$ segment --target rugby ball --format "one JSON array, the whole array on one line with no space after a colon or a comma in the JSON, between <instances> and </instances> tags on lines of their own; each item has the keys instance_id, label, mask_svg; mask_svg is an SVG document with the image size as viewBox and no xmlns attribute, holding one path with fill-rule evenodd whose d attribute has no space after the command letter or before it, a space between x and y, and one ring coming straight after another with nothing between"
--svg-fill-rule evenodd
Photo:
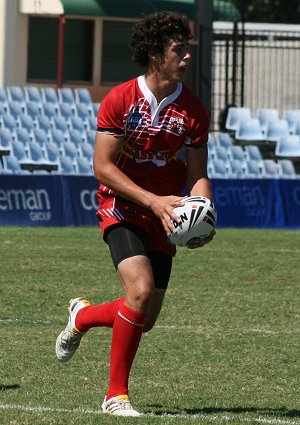
<instances>
[{"instance_id":1,"label":"rugby ball","mask_svg":"<svg viewBox=\"0 0 300 425\"><path fill-rule=\"evenodd\" d=\"M183 199L182 204L184 205L174 208L174 211L181 221L178 223L172 219L172 221L175 231L169 234L169 238L172 243L179 246L189 246L196 245L209 236L216 226L217 220L217 212L213 203L205 197L199 196L194 196Z\"/></svg>"}]
</instances>

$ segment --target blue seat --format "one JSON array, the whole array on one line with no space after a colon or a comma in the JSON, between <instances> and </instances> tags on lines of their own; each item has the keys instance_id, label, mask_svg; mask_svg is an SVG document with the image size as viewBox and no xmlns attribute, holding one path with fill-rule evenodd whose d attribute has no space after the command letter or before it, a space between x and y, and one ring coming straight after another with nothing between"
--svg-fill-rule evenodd
<instances>
[{"instance_id":1,"label":"blue seat","mask_svg":"<svg viewBox=\"0 0 300 425\"><path fill-rule=\"evenodd\" d=\"M30 142L30 134L26 129L22 128L18 128L16 131L15 136L15 140L21 143L27 152L28 150L28 146Z\"/></svg>"},{"instance_id":2,"label":"blue seat","mask_svg":"<svg viewBox=\"0 0 300 425\"><path fill-rule=\"evenodd\" d=\"M34 122L36 122L38 117L42 112L41 112L37 103L33 102L27 102L26 105L26 114L30 116Z\"/></svg>"},{"instance_id":3,"label":"blue seat","mask_svg":"<svg viewBox=\"0 0 300 425\"><path fill-rule=\"evenodd\" d=\"M6 128L12 132L12 133L15 132L18 127L17 122L13 116L9 114L6 114L0 117L1 122L1 126L2 128Z\"/></svg>"},{"instance_id":4,"label":"blue seat","mask_svg":"<svg viewBox=\"0 0 300 425\"><path fill-rule=\"evenodd\" d=\"M59 106L58 114L62 117L67 121L69 121L74 115L74 110L70 104L68 103L60 103Z\"/></svg>"},{"instance_id":5,"label":"blue seat","mask_svg":"<svg viewBox=\"0 0 300 425\"><path fill-rule=\"evenodd\" d=\"M12 149L12 139L11 134L9 130L4 128L0 128L0 154L3 155L7 155L11 153Z\"/></svg>"},{"instance_id":6,"label":"blue seat","mask_svg":"<svg viewBox=\"0 0 300 425\"><path fill-rule=\"evenodd\" d=\"M279 178L279 171L276 162L272 159L264 159L263 161L263 165L262 170L263 170L262 174L263 178L270 178L275 179Z\"/></svg>"},{"instance_id":7,"label":"blue seat","mask_svg":"<svg viewBox=\"0 0 300 425\"><path fill-rule=\"evenodd\" d=\"M17 86L8 86L6 89L7 93L7 97L9 102L15 102L19 103L22 108L23 112L25 112L26 108L26 102L23 90L21 87Z\"/></svg>"},{"instance_id":8,"label":"blue seat","mask_svg":"<svg viewBox=\"0 0 300 425\"><path fill-rule=\"evenodd\" d=\"M26 150L24 144L18 140L16 142L15 139L12 143L12 152L20 164L31 164L31 162Z\"/></svg>"},{"instance_id":9,"label":"blue seat","mask_svg":"<svg viewBox=\"0 0 300 425\"><path fill-rule=\"evenodd\" d=\"M75 109L75 98L73 92L74 91L70 88L58 88L57 91L59 103L67 103L71 107L74 112Z\"/></svg>"},{"instance_id":10,"label":"blue seat","mask_svg":"<svg viewBox=\"0 0 300 425\"><path fill-rule=\"evenodd\" d=\"M58 168L60 161L60 151L58 145L52 142L47 142L45 146L45 153L48 160L51 164L56 164Z\"/></svg>"},{"instance_id":11,"label":"blue seat","mask_svg":"<svg viewBox=\"0 0 300 425\"><path fill-rule=\"evenodd\" d=\"M34 121L30 115L24 114L20 116L19 122L19 126L24 129L31 135L35 128L35 124Z\"/></svg>"},{"instance_id":12,"label":"blue seat","mask_svg":"<svg viewBox=\"0 0 300 425\"><path fill-rule=\"evenodd\" d=\"M62 145L65 141L65 137L64 132L58 129L52 129L50 135L50 141L55 144L61 149Z\"/></svg>"},{"instance_id":13,"label":"blue seat","mask_svg":"<svg viewBox=\"0 0 300 425\"><path fill-rule=\"evenodd\" d=\"M262 171L263 166L261 162L259 164L258 162L253 160L248 160L250 161L245 161L245 177L248 178L252 178L261 179L263 175L263 169Z\"/></svg>"},{"instance_id":14,"label":"blue seat","mask_svg":"<svg viewBox=\"0 0 300 425\"><path fill-rule=\"evenodd\" d=\"M250 108L244 107L232 107L228 108L228 114L227 114L225 126L227 130L236 131L242 121L251 119L251 112Z\"/></svg>"},{"instance_id":15,"label":"blue seat","mask_svg":"<svg viewBox=\"0 0 300 425\"><path fill-rule=\"evenodd\" d=\"M75 165L75 167L77 174L90 175L94 174L93 173L91 163L87 158L83 157L79 157L76 162Z\"/></svg>"},{"instance_id":16,"label":"blue seat","mask_svg":"<svg viewBox=\"0 0 300 425\"><path fill-rule=\"evenodd\" d=\"M76 104L75 114L84 121L88 121L91 116L93 116L90 111L92 110L90 109L89 109L88 105L81 103L83 104Z\"/></svg>"},{"instance_id":17,"label":"blue seat","mask_svg":"<svg viewBox=\"0 0 300 425\"><path fill-rule=\"evenodd\" d=\"M4 88L0 87L0 104L2 107L5 113L8 113L8 108L9 110L8 103L8 99L6 91Z\"/></svg>"},{"instance_id":18,"label":"blue seat","mask_svg":"<svg viewBox=\"0 0 300 425\"><path fill-rule=\"evenodd\" d=\"M41 128L38 128L34 130L33 135L33 141L39 145L44 151L45 147L45 146L49 140L48 132Z\"/></svg>"},{"instance_id":19,"label":"blue seat","mask_svg":"<svg viewBox=\"0 0 300 425\"><path fill-rule=\"evenodd\" d=\"M228 174L230 178L243 178L245 175L245 170L244 166L245 162L244 161L236 160L232 160L228 162Z\"/></svg>"},{"instance_id":20,"label":"blue seat","mask_svg":"<svg viewBox=\"0 0 300 425\"><path fill-rule=\"evenodd\" d=\"M93 103L89 90L86 88L75 88L74 91L75 100L76 104L84 104L89 105Z\"/></svg>"},{"instance_id":21,"label":"blue seat","mask_svg":"<svg viewBox=\"0 0 300 425\"><path fill-rule=\"evenodd\" d=\"M20 163L17 158L13 155L11 155L3 157L3 168L4 172L7 172L7 174L28 174L29 172L30 171L23 170Z\"/></svg>"},{"instance_id":22,"label":"blue seat","mask_svg":"<svg viewBox=\"0 0 300 425\"><path fill-rule=\"evenodd\" d=\"M69 129L68 125L66 121L63 117L59 116L57 116L52 119L53 127L54 128L60 130L64 135L65 140L68 140L69 134Z\"/></svg>"},{"instance_id":23,"label":"blue seat","mask_svg":"<svg viewBox=\"0 0 300 425\"><path fill-rule=\"evenodd\" d=\"M21 104L15 101L10 101L9 104L9 114L14 117L15 120L18 122L22 114L24 114L23 108Z\"/></svg>"},{"instance_id":24,"label":"blue seat","mask_svg":"<svg viewBox=\"0 0 300 425\"><path fill-rule=\"evenodd\" d=\"M94 110L93 116L96 117L97 117L100 106L100 103L96 102L93 102L93 112Z\"/></svg>"},{"instance_id":25,"label":"blue seat","mask_svg":"<svg viewBox=\"0 0 300 425\"><path fill-rule=\"evenodd\" d=\"M215 159L222 160L226 162L227 162L228 158L229 157L227 148L226 148L222 146L216 146L215 149Z\"/></svg>"},{"instance_id":26,"label":"blue seat","mask_svg":"<svg viewBox=\"0 0 300 425\"><path fill-rule=\"evenodd\" d=\"M48 118L49 120L58 116L58 108L59 110L58 103L56 107L55 104L50 102L45 102L43 105L43 107L42 114Z\"/></svg>"},{"instance_id":27,"label":"blue seat","mask_svg":"<svg viewBox=\"0 0 300 425\"><path fill-rule=\"evenodd\" d=\"M52 123L50 119L47 116L43 115L39 115L37 119L37 128L40 129L44 130L47 134L48 133L51 131L52 127Z\"/></svg>"},{"instance_id":28,"label":"blue seat","mask_svg":"<svg viewBox=\"0 0 300 425\"><path fill-rule=\"evenodd\" d=\"M262 158L262 154L258 146L256 145L246 145L244 148L246 161L247 160L251 160L262 161L263 157Z\"/></svg>"},{"instance_id":29,"label":"blue seat","mask_svg":"<svg viewBox=\"0 0 300 425\"><path fill-rule=\"evenodd\" d=\"M93 130L95 132L97 128L97 119L94 117L90 117L88 120L87 125L88 123L87 130Z\"/></svg>"},{"instance_id":30,"label":"blue seat","mask_svg":"<svg viewBox=\"0 0 300 425\"><path fill-rule=\"evenodd\" d=\"M75 144L76 147L79 152L81 151L81 148L84 142L84 138L82 136L82 132L81 132L78 130L71 129L70 131L69 129L69 141L70 141Z\"/></svg>"},{"instance_id":31,"label":"blue seat","mask_svg":"<svg viewBox=\"0 0 300 425\"><path fill-rule=\"evenodd\" d=\"M276 142L282 137L286 137L290 135L290 130L288 122L284 119L280 119L276 121L269 121L267 126L265 138L268 141L272 142Z\"/></svg>"},{"instance_id":32,"label":"blue seat","mask_svg":"<svg viewBox=\"0 0 300 425\"><path fill-rule=\"evenodd\" d=\"M41 164L45 164L46 162L44 155L43 150L40 144L34 141L33 141L29 143L29 151L31 159L34 163Z\"/></svg>"},{"instance_id":33,"label":"blue seat","mask_svg":"<svg viewBox=\"0 0 300 425\"><path fill-rule=\"evenodd\" d=\"M95 134L96 134L95 130L87 130L85 135L86 137L86 142L94 148L95 138Z\"/></svg>"},{"instance_id":34,"label":"blue seat","mask_svg":"<svg viewBox=\"0 0 300 425\"><path fill-rule=\"evenodd\" d=\"M88 143L84 143L83 145L82 143L81 150L82 156L86 158L90 161L92 160L94 151L93 147L89 144Z\"/></svg>"},{"instance_id":35,"label":"blue seat","mask_svg":"<svg viewBox=\"0 0 300 425\"><path fill-rule=\"evenodd\" d=\"M78 155L77 149L75 144L69 141L62 144L63 151L63 154L64 156L69 158L73 160L71 161L75 161L77 159Z\"/></svg>"},{"instance_id":36,"label":"blue seat","mask_svg":"<svg viewBox=\"0 0 300 425\"><path fill-rule=\"evenodd\" d=\"M282 178L287 179L285 178L291 179L295 179L297 176L296 171L294 165L292 161L288 159L280 159L277 164L278 165L278 169L279 177Z\"/></svg>"},{"instance_id":37,"label":"blue seat","mask_svg":"<svg viewBox=\"0 0 300 425\"><path fill-rule=\"evenodd\" d=\"M296 122L299 121L300 121L300 109L292 109L288 110L284 110L283 113L283 119L285 119L288 123L289 128L291 133L294 133L295 129Z\"/></svg>"},{"instance_id":38,"label":"blue seat","mask_svg":"<svg viewBox=\"0 0 300 425\"><path fill-rule=\"evenodd\" d=\"M48 103L52 103L55 108L58 112L59 104L57 93L55 88L51 87L43 87L39 90L41 90L41 93L43 104Z\"/></svg>"},{"instance_id":39,"label":"blue seat","mask_svg":"<svg viewBox=\"0 0 300 425\"><path fill-rule=\"evenodd\" d=\"M87 128L85 124L79 117L75 116L71 118L69 122L70 122L70 129L78 130L79 131L83 133L85 133Z\"/></svg>"},{"instance_id":40,"label":"blue seat","mask_svg":"<svg viewBox=\"0 0 300 425\"><path fill-rule=\"evenodd\" d=\"M38 87L34 86L25 86L24 89L24 93L26 102L32 102L36 104L41 112L42 112L43 106L43 102L40 90Z\"/></svg>"},{"instance_id":41,"label":"blue seat","mask_svg":"<svg viewBox=\"0 0 300 425\"><path fill-rule=\"evenodd\" d=\"M300 136L296 135L291 135L284 137L280 137L276 144L275 149L275 155L278 157L300 157Z\"/></svg>"},{"instance_id":42,"label":"blue seat","mask_svg":"<svg viewBox=\"0 0 300 425\"><path fill-rule=\"evenodd\" d=\"M62 174L67 174L71 175L76 174L76 172L74 164L71 158L63 156L60 159L60 164L59 169Z\"/></svg>"},{"instance_id":43,"label":"blue seat","mask_svg":"<svg viewBox=\"0 0 300 425\"><path fill-rule=\"evenodd\" d=\"M258 108L256 112L256 116L259 121L262 130L264 134L267 128L268 122L273 121L277 121L279 118L279 112L277 109L269 108Z\"/></svg>"},{"instance_id":44,"label":"blue seat","mask_svg":"<svg viewBox=\"0 0 300 425\"><path fill-rule=\"evenodd\" d=\"M243 148L242 147L242 146L237 145L233 145L228 148L228 153L230 161L231 160L237 160L243 162L245 159L245 153Z\"/></svg>"},{"instance_id":45,"label":"blue seat","mask_svg":"<svg viewBox=\"0 0 300 425\"><path fill-rule=\"evenodd\" d=\"M235 138L240 141L247 141L245 142L254 141L264 141L265 137L261 129L259 121L257 118L248 118L250 119L241 120L238 125L238 127L235 134Z\"/></svg>"},{"instance_id":46,"label":"blue seat","mask_svg":"<svg viewBox=\"0 0 300 425\"><path fill-rule=\"evenodd\" d=\"M218 146L221 146L227 148L232 146L233 142L233 141L229 133L221 132L219 132L215 134L215 139Z\"/></svg>"},{"instance_id":47,"label":"blue seat","mask_svg":"<svg viewBox=\"0 0 300 425\"><path fill-rule=\"evenodd\" d=\"M228 170L228 162L222 159L217 159L213 161L212 161L210 165L210 170L211 176L209 177L216 178L226 179L229 177Z\"/></svg>"}]
</instances>

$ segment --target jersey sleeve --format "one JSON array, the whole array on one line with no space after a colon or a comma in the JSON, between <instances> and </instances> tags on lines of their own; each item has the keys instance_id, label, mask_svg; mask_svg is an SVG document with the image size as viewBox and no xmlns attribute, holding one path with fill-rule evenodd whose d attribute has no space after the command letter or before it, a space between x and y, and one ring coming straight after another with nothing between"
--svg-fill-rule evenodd
<instances>
[{"instance_id":1,"label":"jersey sleeve","mask_svg":"<svg viewBox=\"0 0 300 425\"><path fill-rule=\"evenodd\" d=\"M208 139L209 131L209 117L207 112L204 106L198 98L194 97L194 101L191 104L191 109L189 113L190 129L189 133L185 141L185 145L188 147L197 147L203 144L207 143Z\"/></svg>"},{"instance_id":2,"label":"jersey sleeve","mask_svg":"<svg viewBox=\"0 0 300 425\"><path fill-rule=\"evenodd\" d=\"M114 87L104 98L101 103L98 113L97 124L97 132L112 135L116 137L120 137L124 136L125 132L124 126L122 106L122 96L119 95Z\"/></svg>"}]
</instances>

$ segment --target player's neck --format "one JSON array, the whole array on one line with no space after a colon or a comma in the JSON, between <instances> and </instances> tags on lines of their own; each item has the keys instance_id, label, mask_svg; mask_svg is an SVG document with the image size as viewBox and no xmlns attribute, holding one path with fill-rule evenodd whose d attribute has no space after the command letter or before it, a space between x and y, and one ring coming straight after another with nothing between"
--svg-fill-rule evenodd
<instances>
[{"instance_id":1,"label":"player's neck","mask_svg":"<svg viewBox=\"0 0 300 425\"><path fill-rule=\"evenodd\" d=\"M160 78L162 77L157 74L153 73L151 74L147 74L145 75L145 79L147 86L151 92L152 92L156 99L159 104L162 100L176 91L178 83L177 81L171 81L164 79Z\"/></svg>"}]
</instances>

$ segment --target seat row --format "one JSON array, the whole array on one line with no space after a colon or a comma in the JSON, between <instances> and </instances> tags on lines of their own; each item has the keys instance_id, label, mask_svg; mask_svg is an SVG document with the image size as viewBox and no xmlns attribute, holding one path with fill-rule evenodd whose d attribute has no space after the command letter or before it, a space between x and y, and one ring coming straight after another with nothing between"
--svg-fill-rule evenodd
<instances>
[{"instance_id":1,"label":"seat row","mask_svg":"<svg viewBox=\"0 0 300 425\"><path fill-rule=\"evenodd\" d=\"M208 162L208 173L210 178L219 178L226 179L231 178L246 179L244 178L250 179L254 178L259 179L266 179L264 178L275 179L279 178L282 179L293 179L300 178L300 175L297 175L292 160L284 159L277 161L277 162L271 159L265 159L259 162L255 160L242 161L238 160L230 160L216 159Z\"/></svg>"},{"instance_id":2,"label":"seat row","mask_svg":"<svg viewBox=\"0 0 300 425\"><path fill-rule=\"evenodd\" d=\"M225 125L227 130L233 134L236 140L245 141L252 141L261 142L265 141L270 142L278 142L280 138L292 135L300 135L300 109L288 110L284 111L281 118L277 109L263 108L257 109L255 117L252 117L250 108L244 107L229 107Z\"/></svg>"}]
</instances>

